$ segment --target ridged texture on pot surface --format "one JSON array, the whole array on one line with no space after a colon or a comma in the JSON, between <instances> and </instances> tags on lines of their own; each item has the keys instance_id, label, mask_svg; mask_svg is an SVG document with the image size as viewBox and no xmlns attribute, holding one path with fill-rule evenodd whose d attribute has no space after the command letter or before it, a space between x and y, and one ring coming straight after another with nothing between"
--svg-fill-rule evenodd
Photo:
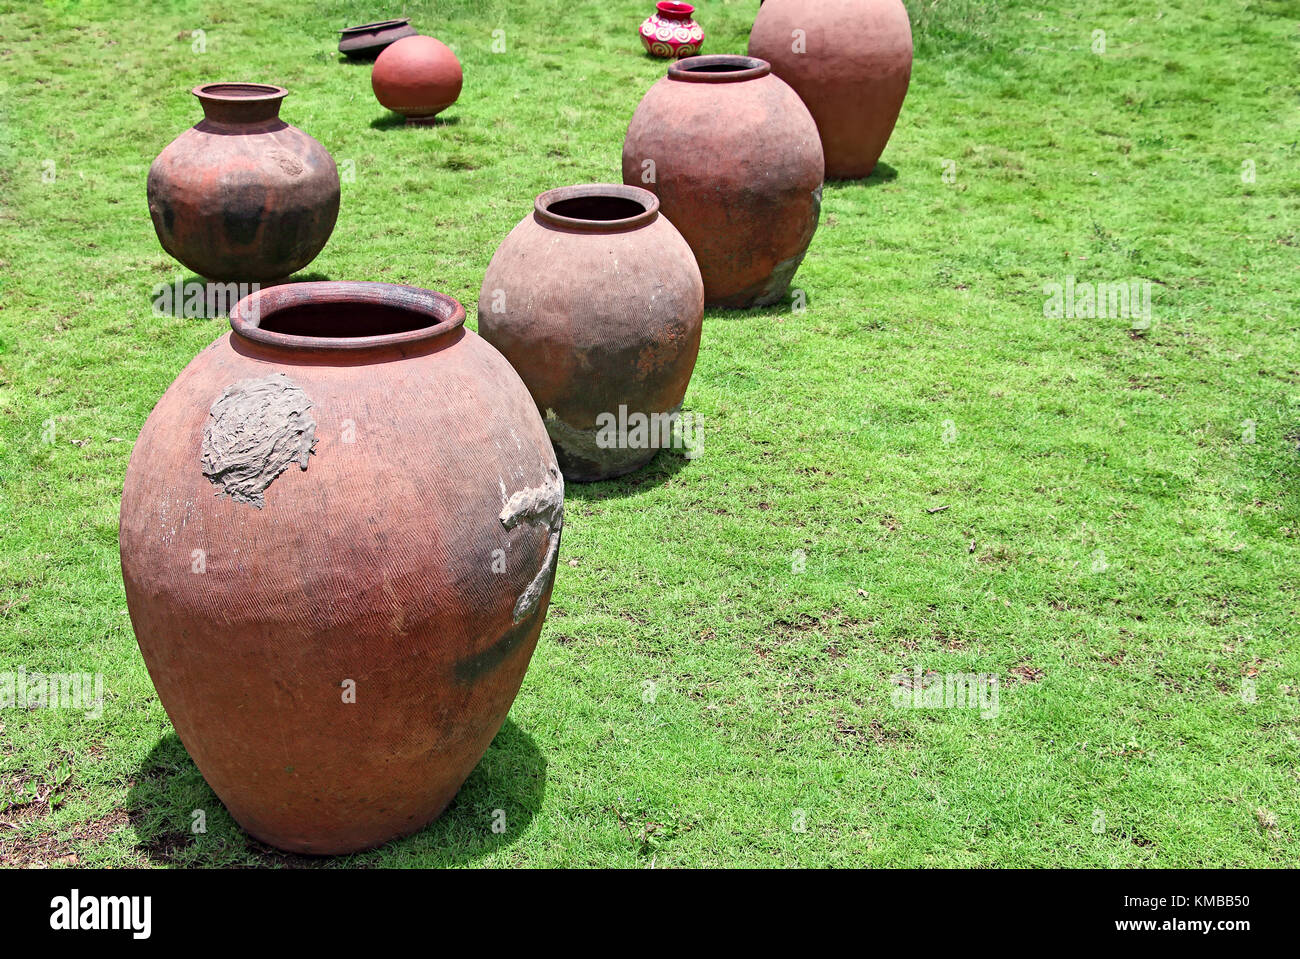
<instances>
[{"instance_id":1,"label":"ridged texture on pot surface","mask_svg":"<svg viewBox=\"0 0 1300 959\"><path fill-rule=\"evenodd\" d=\"M909 84L913 55L910 21L902 0L765 0L756 16L749 42L749 54L770 61L773 72L796 90L816 120L823 146L827 179L861 179L873 172L896 124Z\"/></svg>"},{"instance_id":2,"label":"ridged texture on pot surface","mask_svg":"<svg viewBox=\"0 0 1300 959\"><path fill-rule=\"evenodd\" d=\"M148 208L163 249L201 277L224 282L265 282L283 278L307 266L326 245L339 211L340 186L336 163L320 142L278 118L279 104L287 92L281 87L242 83L212 83L193 89L203 105L206 119L180 135L154 160L147 179Z\"/></svg>"},{"instance_id":3,"label":"ridged texture on pot surface","mask_svg":"<svg viewBox=\"0 0 1300 959\"><path fill-rule=\"evenodd\" d=\"M454 103L459 97L463 82L462 68L454 53L443 43L432 37L417 35L398 40L379 54L372 71L372 88L381 106L406 116L408 123L430 123L436 115Z\"/></svg>"},{"instance_id":4,"label":"ridged texture on pot surface","mask_svg":"<svg viewBox=\"0 0 1300 959\"><path fill-rule=\"evenodd\" d=\"M663 425L681 406L698 354L703 306L703 284L691 250L679 232L658 211L658 200L646 190L618 185L594 184L550 190L536 198L533 212L520 221L495 252L484 279L478 305L479 331L517 368L543 416L564 475L571 480L594 481L628 473L647 463L664 444ZM610 443L609 417L619 418L621 406L631 427ZM654 437L637 435L635 413L660 426Z\"/></svg>"},{"instance_id":5,"label":"ridged texture on pot surface","mask_svg":"<svg viewBox=\"0 0 1300 959\"><path fill-rule=\"evenodd\" d=\"M232 313L232 328L185 367L147 419L132 454L122 499L120 545L127 601L136 636L163 706L201 772L241 826L261 841L300 853L340 853L366 848L421 828L447 806L500 728L522 681L547 611L561 535L563 483L544 427L525 386L503 356L463 325L464 311L453 299L427 291L376 284L304 283L274 287L242 300Z\"/></svg>"},{"instance_id":6,"label":"ridged texture on pot surface","mask_svg":"<svg viewBox=\"0 0 1300 959\"><path fill-rule=\"evenodd\" d=\"M644 187L658 194L662 212L683 235L694 253L703 278L706 305L735 308L767 305L781 300L806 252L819 220L824 161L814 120L792 89L769 71L768 63L754 58L724 55L687 58L670 65L667 76L653 84L634 112L623 147L622 168L624 183Z\"/></svg>"}]
</instances>

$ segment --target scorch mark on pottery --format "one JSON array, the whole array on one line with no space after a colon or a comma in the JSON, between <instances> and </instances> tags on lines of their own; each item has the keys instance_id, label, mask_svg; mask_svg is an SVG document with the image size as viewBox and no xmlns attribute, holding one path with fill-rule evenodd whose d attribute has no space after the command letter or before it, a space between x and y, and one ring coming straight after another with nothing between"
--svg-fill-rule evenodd
<instances>
[{"instance_id":1,"label":"scorch mark on pottery","mask_svg":"<svg viewBox=\"0 0 1300 959\"><path fill-rule=\"evenodd\" d=\"M517 624L535 610L554 575L563 521L563 480L558 470L551 468L542 486L526 488L511 495L502 510L499 518L503 526L508 530L523 522L545 525L549 531L547 552L540 570L518 597L513 612L513 619Z\"/></svg>"},{"instance_id":2,"label":"scorch mark on pottery","mask_svg":"<svg viewBox=\"0 0 1300 959\"><path fill-rule=\"evenodd\" d=\"M213 404L204 430L201 463L204 475L216 486L218 496L228 496L236 502L248 503L259 509L264 506L264 490L294 462L305 472L316 441L314 436L315 424L308 411L313 406L305 393L280 372L260 378L243 380L227 388Z\"/></svg>"}]
</instances>

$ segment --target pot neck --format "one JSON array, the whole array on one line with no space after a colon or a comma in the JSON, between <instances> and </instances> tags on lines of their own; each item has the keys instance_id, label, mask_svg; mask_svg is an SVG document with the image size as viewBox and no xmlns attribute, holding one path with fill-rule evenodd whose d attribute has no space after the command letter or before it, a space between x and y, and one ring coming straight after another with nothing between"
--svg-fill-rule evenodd
<instances>
[{"instance_id":1,"label":"pot neck","mask_svg":"<svg viewBox=\"0 0 1300 959\"><path fill-rule=\"evenodd\" d=\"M285 88L266 84L221 82L200 85L191 91L200 100L206 120L210 123L225 126L235 126L271 123L278 120L280 104L288 92Z\"/></svg>"},{"instance_id":2,"label":"pot neck","mask_svg":"<svg viewBox=\"0 0 1300 959\"><path fill-rule=\"evenodd\" d=\"M659 199L653 192L636 187L618 184L584 184L553 189L536 196L534 207L534 219L545 226L581 233L614 233L638 229L654 221L659 216Z\"/></svg>"},{"instance_id":3,"label":"pot neck","mask_svg":"<svg viewBox=\"0 0 1300 959\"><path fill-rule=\"evenodd\" d=\"M657 5L657 12L662 19L678 21L684 21L689 20L695 11L695 7L691 4L675 2L668 0L661 0Z\"/></svg>"},{"instance_id":4,"label":"pot neck","mask_svg":"<svg viewBox=\"0 0 1300 959\"><path fill-rule=\"evenodd\" d=\"M752 57L739 55L708 55L684 58L674 62L668 68L668 78L674 81L700 83L736 83L755 79L769 75L772 69L767 61Z\"/></svg>"},{"instance_id":5,"label":"pot neck","mask_svg":"<svg viewBox=\"0 0 1300 959\"><path fill-rule=\"evenodd\" d=\"M229 316L234 338L261 351L269 350L287 360L352 362L414 355L449 346L464 335L465 308L454 298L435 291L383 283L320 281L282 284L255 292L236 303Z\"/></svg>"}]
</instances>

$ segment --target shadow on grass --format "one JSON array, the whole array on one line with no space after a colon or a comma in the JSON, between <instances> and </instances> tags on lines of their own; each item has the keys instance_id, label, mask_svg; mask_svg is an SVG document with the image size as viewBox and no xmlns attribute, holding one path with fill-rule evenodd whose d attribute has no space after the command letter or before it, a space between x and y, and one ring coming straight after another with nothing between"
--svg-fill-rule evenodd
<instances>
[{"instance_id":1,"label":"shadow on grass","mask_svg":"<svg viewBox=\"0 0 1300 959\"><path fill-rule=\"evenodd\" d=\"M874 187L895 180L898 176L898 171L887 163L878 162L870 176L860 179L827 179L824 183L824 189L831 190L837 190L860 185L867 187Z\"/></svg>"},{"instance_id":2,"label":"shadow on grass","mask_svg":"<svg viewBox=\"0 0 1300 959\"><path fill-rule=\"evenodd\" d=\"M704 313L704 323L717 322L736 322L760 318L788 318L812 307L813 299L808 290L800 285L797 273L781 300L773 304L740 308L709 306Z\"/></svg>"},{"instance_id":3,"label":"shadow on grass","mask_svg":"<svg viewBox=\"0 0 1300 959\"><path fill-rule=\"evenodd\" d=\"M181 294L177 296L174 281L157 284L148 291L146 298L148 309L156 315L183 318L209 319L219 317L228 317L230 310L241 297L258 289L267 289L275 286L307 282L330 281L331 277L320 272L297 273L284 279L257 284L246 282L219 283L191 273L183 278ZM203 293L201 297L194 294L201 289Z\"/></svg>"},{"instance_id":4,"label":"shadow on grass","mask_svg":"<svg viewBox=\"0 0 1300 959\"><path fill-rule=\"evenodd\" d=\"M448 117L441 115L436 116L431 123L415 124L408 124L405 115L390 111L385 115L372 120L370 124L371 128L378 130L387 130L408 127L415 129L434 127L432 128L457 125L460 121L459 115L455 115Z\"/></svg>"},{"instance_id":5,"label":"shadow on grass","mask_svg":"<svg viewBox=\"0 0 1300 959\"><path fill-rule=\"evenodd\" d=\"M617 478L591 483L565 480L565 497L587 502L597 502L612 499L618 499L638 495L664 483L681 470L688 467L691 461L686 457L684 450L672 449L662 449L650 462L640 469Z\"/></svg>"},{"instance_id":6,"label":"shadow on grass","mask_svg":"<svg viewBox=\"0 0 1300 959\"><path fill-rule=\"evenodd\" d=\"M144 760L128 794L128 816L137 836L137 848L155 864L187 867L230 866L314 868L380 866L394 864L409 866L462 866L519 839L543 802L547 764L532 738L508 718L487 751L443 815L419 832L366 852L337 856L305 856L281 851L253 839L240 829L200 774L174 731L163 736ZM203 810L206 832L195 834L192 830L197 810ZM493 832L494 822L504 826L503 832Z\"/></svg>"}]
</instances>

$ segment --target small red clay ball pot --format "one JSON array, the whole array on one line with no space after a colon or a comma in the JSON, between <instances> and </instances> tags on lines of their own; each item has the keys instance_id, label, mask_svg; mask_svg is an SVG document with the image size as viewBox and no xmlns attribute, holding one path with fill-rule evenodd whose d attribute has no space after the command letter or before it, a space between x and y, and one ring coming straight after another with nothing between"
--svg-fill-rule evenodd
<instances>
[{"instance_id":1,"label":"small red clay ball pot","mask_svg":"<svg viewBox=\"0 0 1300 959\"><path fill-rule=\"evenodd\" d=\"M231 312L232 330L199 354L173 382L143 425L127 470L121 506L120 549L127 604L139 645L162 704L200 771L240 825L259 840L295 853L346 853L419 830L447 806L501 727L523 678L547 612L563 521L563 484L545 428L526 388L503 356L464 326L465 310L440 292L374 283L307 282L270 287L241 300Z\"/></svg>"},{"instance_id":2,"label":"small red clay ball pot","mask_svg":"<svg viewBox=\"0 0 1300 959\"><path fill-rule=\"evenodd\" d=\"M910 22L903 0L765 0L752 27L748 50L751 55L770 61L774 73L796 89L817 123L824 151L827 179L865 178L873 171L892 133L909 85L913 54Z\"/></svg>"},{"instance_id":3,"label":"small red clay ball pot","mask_svg":"<svg viewBox=\"0 0 1300 959\"><path fill-rule=\"evenodd\" d=\"M703 284L691 250L679 232L659 212L658 199L646 190L620 185L592 184L554 189L537 196L532 213L520 221L495 252L484 279L478 303L479 332L515 365L543 416L562 471L569 480L593 481L625 474L646 464L668 440L697 358L703 310Z\"/></svg>"},{"instance_id":4,"label":"small red clay ball pot","mask_svg":"<svg viewBox=\"0 0 1300 959\"><path fill-rule=\"evenodd\" d=\"M653 56L664 58L677 58L697 55L701 50L704 33L701 27L691 18L696 9L692 4L662 0L656 4L656 11L642 23L639 32L645 49Z\"/></svg>"},{"instance_id":5,"label":"small red clay ball pot","mask_svg":"<svg viewBox=\"0 0 1300 959\"><path fill-rule=\"evenodd\" d=\"M623 182L644 187L658 194L662 213L680 230L693 251L703 277L706 305L734 308L766 305L781 301L812 239L819 217L824 161L814 121L794 91L771 73L767 62L746 56L716 55L683 59L669 66L667 75L652 86L633 113L622 151Z\"/></svg>"},{"instance_id":6,"label":"small red clay ball pot","mask_svg":"<svg viewBox=\"0 0 1300 959\"><path fill-rule=\"evenodd\" d=\"M431 124L436 115L454 103L460 95L463 79L461 65L453 52L443 43L432 37L417 35L398 40L380 53L372 70L372 87L380 105L406 116L407 122L413 124Z\"/></svg>"},{"instance_id":7,"label":"small red clay ball pot","mask_svg":"<svg viewBox=\"0 0 1300 959\"><path fill-rule=\"evenodd\" d=\"M210 280L264 282L283 278L307 266L325 246L335 224L340 202L340 182L334 159L317 140L279 119L279 107L288 90L272 85L224 82L201 85L192 91L202 104L206 119L180 135L159 154L148 171L147 190L149 211L163 249L189 269Z\"/></svg>"}]
</instances>

